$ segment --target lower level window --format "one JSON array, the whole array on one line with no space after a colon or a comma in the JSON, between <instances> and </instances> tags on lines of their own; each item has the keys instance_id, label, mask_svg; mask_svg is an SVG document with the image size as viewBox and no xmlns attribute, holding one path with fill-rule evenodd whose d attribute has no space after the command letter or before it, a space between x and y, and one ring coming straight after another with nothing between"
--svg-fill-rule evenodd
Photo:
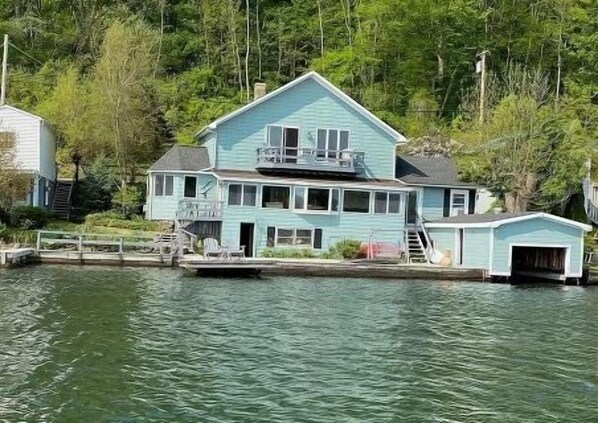
<instances>
[{"instance_id":1,"label":"lower level window","mask_svg":"<svg viewBox=\"0 0 598 423\"><path fill-rule=\"evenodd\" d=\"M284 246L307 247L313 247L313 230L309 229L297 229L295 228L291 229L277 228L276 239L276 246Z\"/></svg>"}]
</instances>

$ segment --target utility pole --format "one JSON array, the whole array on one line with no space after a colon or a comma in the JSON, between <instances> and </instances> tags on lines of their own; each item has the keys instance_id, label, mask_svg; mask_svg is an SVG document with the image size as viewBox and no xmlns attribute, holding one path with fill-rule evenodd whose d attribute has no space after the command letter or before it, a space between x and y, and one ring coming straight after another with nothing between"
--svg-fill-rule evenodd
<instances>
[{"instance_id":1,"label":"utility pole","mask_svg":"<svg viewBox=\"0 0 598 423\"><path fill-rule=\"evenodd\" d=\"M481 74L480 87L479 110L479 119L480 123L484 123L485 113L485 107L486 85L486 57L488 52L489 51L485 50L480 54L481 58L476 67L476 71Z\"/></svg>"},{"instance_id":2,"label":"utility pole","mask_svg":"<svg viewBox=\"0 0 598 423\"><path fill-rule=\"evenodd\" d=\"M2 67L1 83L0 94L0 106L4 105L6 100L6 85L7 71L8 51L9 43L8 38L8 34L5 34L4 37Z\"/></svg>"}]
</instances>

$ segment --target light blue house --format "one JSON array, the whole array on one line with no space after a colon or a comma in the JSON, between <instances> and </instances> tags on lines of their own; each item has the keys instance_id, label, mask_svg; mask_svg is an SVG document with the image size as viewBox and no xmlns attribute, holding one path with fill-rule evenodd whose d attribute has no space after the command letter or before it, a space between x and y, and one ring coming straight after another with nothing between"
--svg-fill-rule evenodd
<instances>
[{"instance_id":1,"label":"light blue house","mask_svg":"<svg viewBox=\"0 0 598 423\"><path fill-rule=\"evenodd\" d=\"M475 215L459 215L426 223L425 226L435 249L451 257L453 265L468 268L485 269L490 277L508 278L512 276L537 277L556 280L577 279L582 277L584 254L584 233L591 230L591 226L548 214L533 212L518 213L481 214Z\"/></svg>"},{"instance_id":2,"label":"light blue house","mask_svg":"<svg viewBox=\"0 0 598 423\"><path fill-rule=\"evenodd\" d=\"M424 246L419 235L423 221L460 213L473 213L476 188L459 180L454 165L446 159L396 157L397 146L405 141L404 137L315 72L311 72L212 123L197 133L197 146L175 146L149 169L146 217L152 220L169 220L203 237L216 237L225 245L244 245L248 256L257 255L266 248L308 247L320 252L342 239L356 239L365 242L393 244L404 250L409 249L408 234L412 235L411 258L425 259Z\"/></svg>"}]
</instances>

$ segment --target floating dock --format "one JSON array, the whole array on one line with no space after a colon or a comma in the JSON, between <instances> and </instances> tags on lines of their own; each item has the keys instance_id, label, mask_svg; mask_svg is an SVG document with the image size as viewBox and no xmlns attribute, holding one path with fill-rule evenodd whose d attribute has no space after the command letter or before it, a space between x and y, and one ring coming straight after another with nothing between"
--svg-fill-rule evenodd
<instances>
[{"instance_id":1,"label":"floating dock","mask_svg":"<svg viewBox=\"0 0 598 423\"><path fill-rule=\"evenodd\" d=\"M0 250L0 267L15 266L15 265L26 264L28 260L28 258L34 256L35 252L34 248L16 248L14 249Z\"/></svg>"}]
</instances>

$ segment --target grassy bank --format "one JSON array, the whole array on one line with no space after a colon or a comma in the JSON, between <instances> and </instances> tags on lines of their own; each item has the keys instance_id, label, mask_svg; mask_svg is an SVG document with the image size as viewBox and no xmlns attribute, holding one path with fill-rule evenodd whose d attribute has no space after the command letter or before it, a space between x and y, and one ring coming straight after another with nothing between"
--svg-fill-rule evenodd
<instances>
[{"instance_id":1,"label":"grassy bank","mask_svg":"<svg viewBox=\"0 0 598 423\"><path fill-rule=\"evenodd\" d=\"M42 228L43 230L82 233L88 233L112 235L131 236L159 232L161 231L160 226L152 227L153 230L148 230L130 229L84 223L80 224L63 220L56 220L51 220ZM0 231L0 242L7 244L35 245L37 238L37 230L32 230L13 228L7 228Z\"/></svg>"}]
</instances>

